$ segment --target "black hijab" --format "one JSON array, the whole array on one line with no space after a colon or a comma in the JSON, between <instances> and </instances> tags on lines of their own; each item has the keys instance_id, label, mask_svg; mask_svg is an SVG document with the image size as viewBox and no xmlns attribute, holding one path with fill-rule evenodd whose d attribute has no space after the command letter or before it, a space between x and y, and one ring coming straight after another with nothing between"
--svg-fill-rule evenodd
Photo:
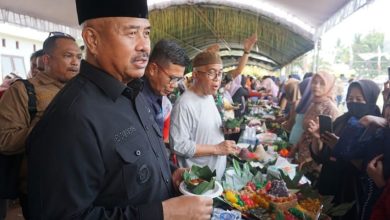
<instances>
[{"instance_id":1,"label":"black hijab","mask_svg":"<svg viewBox=\"0 0 390 220\"><path fill-rule=\"evenodd\" d=\"M336 119L334 123L334 130L336 135L340 135L341 130L342 131L350 117L354 116L360 118L363 116L368 115L381 116L379 107L376 104L378 97L380 93L380 89L378 85L371 80L363 79L356 81L352 82L349 86L346 98L348 98L352 88L358 88L362 91L366 104L357 104L355 103L351 105L347 103L348 108L348 112L345 113L341 116Z\"/></svg>"}]
</instances>

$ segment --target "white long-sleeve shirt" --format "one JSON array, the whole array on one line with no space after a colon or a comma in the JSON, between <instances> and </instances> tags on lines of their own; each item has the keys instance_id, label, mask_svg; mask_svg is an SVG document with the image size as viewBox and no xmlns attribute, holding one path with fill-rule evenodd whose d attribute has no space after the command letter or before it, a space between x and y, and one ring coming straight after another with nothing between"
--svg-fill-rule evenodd
<instances>
[{"instance_id":1,"label":"white long-sleeve shirt","mask_svg":"<svg viewBox=\"0 0 390 220\"><path fill-rule=\"evenodd\" d=\"M207 144L214 145L224 141L224 136L221 128L222 122L220 116L213 98L211 95L205 96L200 96L188 89L176 102L171 113L170 136L170 142L173 149L177 155L180 167L190 167L194 164L201 167L208 165L211 170L216 170L218 180L221 179L226 167L226 156L212 156L194 157L196 149L196 144Z\"/></svg>"}]
</instances>

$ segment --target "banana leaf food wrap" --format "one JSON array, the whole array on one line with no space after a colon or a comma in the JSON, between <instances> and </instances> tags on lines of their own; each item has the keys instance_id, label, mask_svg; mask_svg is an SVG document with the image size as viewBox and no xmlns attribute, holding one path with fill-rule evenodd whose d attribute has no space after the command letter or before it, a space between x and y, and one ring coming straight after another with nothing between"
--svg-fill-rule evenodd
<instances>
[{"instance_id":1,"label":"banana leaf food wrap","mask_svg":"<svg viewBox=\"0 0 390 220\"><path fill-rule=\"evenodd\" d=\"M210 190L214 189L215 185L216 175L216 171L211 171L209 167L207 166L201 167L194 165L193 165L189 171L185 171L183 175L183 178L186 186L189 191L194 194L200 195Z\"/></svg>"},{"instance_id":2,"label":"banana leaf food wrap","mask_svg":"<svg viewBox=\"0 0 390 220\"><path fill-rule=\"evenodd\" d=\"M227 119L226 121L223 121L223 127L229 129L239 128L243 122L244 120L244 118L235 118L231 119Z\"/></svg>"}]
</instances>

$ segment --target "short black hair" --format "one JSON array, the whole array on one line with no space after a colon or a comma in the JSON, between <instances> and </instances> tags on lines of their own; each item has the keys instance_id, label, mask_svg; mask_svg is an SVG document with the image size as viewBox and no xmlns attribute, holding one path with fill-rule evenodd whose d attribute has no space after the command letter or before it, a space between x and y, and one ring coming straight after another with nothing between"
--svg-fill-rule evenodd
<instances>
[{"instance_id":1,"label":"short black hair","mask_svg":"<svg viewBox=\"0 0 390 220\"><path fill-rule=\"evenodd\" d=\"M161 65L162 64L167 62L171 62L173 64L181 66L186 67L190 64L190 60L185 51L179 44L172 40L170 40L162 39L156 43L150 56L149 59L150 62L156 62Z\"/></svg>"},{"instance_id":2,"label":"short black hair","mask_svg":"<svg viewBox=\"0 0 390 220\"><path fill-rule=\"evenodd\" d=\"M305 79L313 76L313 73L311 72L307 72L306 74L305 72L303 79Z\"/></svg>"},{"instance_id":3,"label":"short black hair","mask_svg":"<svg viewBox=\"0 0 390 220\"><path fill-rule=\"evenodd\" d=\"M71 40L75 42L75 39L69 35L56 35L46 38L46 39L43 44L43 50L44 54L48 54L52 53L52 52L56 46L56 43L57 39L67 39Z\"/></svg>"},{"instance_id":4,"label":"short black hair","mask_svg":"<svg viewBox=\"0 0 390 220\"><path fill-rule=\"evenodd\" d=\"M30 57L30 61L32 61L32 59L40 57L44 55L43 49L39 49L41 50L38 50L32 53Z\"/></svg>"}]
</instances>

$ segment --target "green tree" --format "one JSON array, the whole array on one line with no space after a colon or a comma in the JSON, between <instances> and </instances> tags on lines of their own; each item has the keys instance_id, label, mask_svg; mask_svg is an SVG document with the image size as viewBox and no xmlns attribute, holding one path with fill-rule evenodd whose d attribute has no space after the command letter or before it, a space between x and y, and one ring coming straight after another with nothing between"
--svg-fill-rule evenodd
<instances>
[{"instance_id":1,"label":"green tree","mask_svg":"<svg viewBox=\"0 0 390 220\"><path fill-rule=\"evenodd\" d=\"M385 74L387 67L390 63L384 57L380 57L380 65L378 70L378 48L380 48L380 51L383 51L384 33L377 32L373 31L368 34L364 36L361 34L355 34L354 39L352 46L353 56L353 63L352 67L356 72L358 76L362 76L366 78L372 78L378 75ZM367 59L363 59L362 57L371 53L372 54L371 58Z\"/></svg>"}]
</instances>

